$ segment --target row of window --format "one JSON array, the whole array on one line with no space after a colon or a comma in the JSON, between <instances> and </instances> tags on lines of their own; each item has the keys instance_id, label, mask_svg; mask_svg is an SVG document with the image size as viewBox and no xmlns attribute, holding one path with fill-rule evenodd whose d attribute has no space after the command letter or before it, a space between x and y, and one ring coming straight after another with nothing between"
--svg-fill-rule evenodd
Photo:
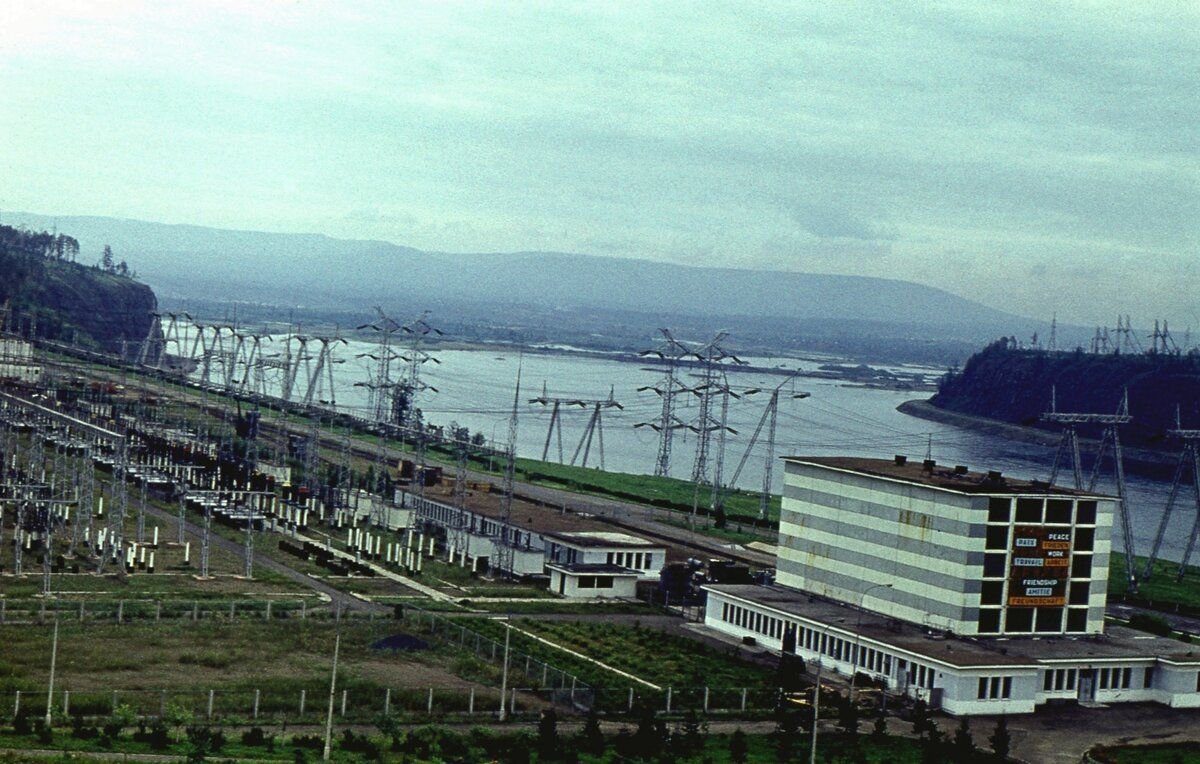
<instances>
[{"instance_id":1,"label":"row of window","mask_svg":"<svg viewBox=\"0 0 1200 764\"><path fill-rule=\"evenodd\" d=\"M1001 632L1001 616L1004 615L1004 633L1081 633L1087 631L1088 607L1076 607L1065 609L1066 623L1064 628L1064 609L1051 607L1036 608L1028 607L1009 607L1005 609L997 608L981 608L978 621L978 629L980 634L993 634Z\"/></svg>"},{"instance_id":2,"label":"row of window","mask_svg":"<svg viewBox=\"0 0 1200 764\"><path fill-rule=\"evenodd\" d=\"M795 629L796 645L803 649L841 661L857 664L862 670L887 676L891 675L891 656L873 648L856 645L854 641L827 634L822 630L795 625L774 617L726 602L722 606L721 620L747 630L775 639L784 640L785 629ZM916 683L923 687L931 688L934 674L932 669L912 662L909 666L910 683ZM860 649L859 659L854 659L856 646Z\"/></svg>"},{"instance_id":3,"label":"row of window","mask_svg":"<svg viewBox=\"0 0 1200 764\"><path fill-rule=\"evenodd\" d=\"M652 563L653 555L649 553L637 552L607 552L607 564L620 566L639 570L652 569Z\"/></svg>"},{"instance_id":4,"label":"row of window","mask_svg":"<svg viewBox=\"0 0 1200 764\"><path fill-rule=\"evenodd\" d=\"M1133 685L1134 669L1129 667L1120 668L1119 667L1096 669L1096 688L1101 690L1110 689L1130 689ZM1078 670L1072 668L1047 670L1043 672L1043 692L1075 691L1076 687ZM1154 667L1144 667L1141 673L1141 689L1147 689L1153 687Z\"/></svg>"},{"instance_id":5,"label":"row of window","mask_svg":"<svg viewBox=\"0 0 1200 764\"><path fill-rule=\"evenodd\" d=\"M993 676L991 677L979 677L978 681L977 698L981 700L1011 699L1012 681L1012 676Z\"/></svg>"},{"instance_id":6,"label":"row of window","mask_svg":"<svg viewBox=\"0 0 1200 764\"><path fill-rule=\"evenodd\" d=\"M1046 499L1026 497L1016 499L1015 523L1071 525L1072 521L1072 510L1074 510L1074 524L1079 525L1096 525L1097 503L1093 500L1083 500L1076 502L1066 499ZM1008 523L1012 515L1012 499L1005 497L993 497L989 499L988 523Z\"/></svg>"},{"instance_id":7,"label":"row of window","mask_svg":"<svg viewBox=\"0 0 1200 764\"><path fill-rule=\"evenodd\" d=\"M768 636L774 639L782 639L785 622L779 619L726 602L723 603L722 620L744 629Z\"/></svg>"},{"instance_id":8,"label":"row of window","mask_svg":"<svg viewBox=\"0 0 1200 764\"><path fill-rule=\"evenodd\" d=\"M613 576L580 576L578 582L577 588L582 589L609 589L613 588L614 580Z\"/></svg>"}]
</instances>

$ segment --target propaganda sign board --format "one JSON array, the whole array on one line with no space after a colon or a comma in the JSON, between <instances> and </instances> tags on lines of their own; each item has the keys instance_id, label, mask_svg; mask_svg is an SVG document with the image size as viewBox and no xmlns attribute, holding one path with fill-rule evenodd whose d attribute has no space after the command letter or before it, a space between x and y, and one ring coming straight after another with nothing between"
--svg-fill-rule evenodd
<instances>
[{"instance_id":1,"label":"propaganda sign board","mask_svg":"<svg viewBox=\"0 0 1200 764\"><path fill-rule=\"evenodd\" d=\"M1018 607L1060 607L1066 605L1066 593L1069 576L1072 533L1069 528L1018 525L1014 527L1008 587L1008 605Z\"/></svg>"}]
</instances>

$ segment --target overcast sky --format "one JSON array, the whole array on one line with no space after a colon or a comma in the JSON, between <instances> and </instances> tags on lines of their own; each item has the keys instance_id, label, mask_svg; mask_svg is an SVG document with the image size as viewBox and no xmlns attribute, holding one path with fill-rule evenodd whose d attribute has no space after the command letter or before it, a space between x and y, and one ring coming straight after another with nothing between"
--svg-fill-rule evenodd
<instances>
[{"instance_id":1,"label":"overcast sky","mask_svg":"<svg viewBox=\"0 0 1200 764\"><path fill-rule=\"evenodd\" d=\"M1200 2L1083 4L948 2L917 10L908 3L631 3L79 2L0 0L0 208L48 214L84 214L389 241L439 251L557 250L705 265L886 276L926 283L1031 317L1112 325L1117 311L1200 330L1200 119Z\"/></svg>"}]
</instances>

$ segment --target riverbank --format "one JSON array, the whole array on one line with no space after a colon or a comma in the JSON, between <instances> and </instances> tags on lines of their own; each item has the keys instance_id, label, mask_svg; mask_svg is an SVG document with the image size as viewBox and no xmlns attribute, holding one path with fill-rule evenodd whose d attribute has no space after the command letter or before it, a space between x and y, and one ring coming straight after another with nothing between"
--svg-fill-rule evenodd
<instances>
[{"instance_id":1,"label":"riverbank","mask_svg":"<svg viewBox=\"0 0 1200 764\"><path fill-rule=\"evenodd\" d=\"M898 406L897 410L907 415L958 427L1013 441L1035 444L1052 448L1057 447L1061 439L1058 433L944 409L934 406L927 400L908 400ZM1177 454L1138 448L1122 447L1125 468L1142 476L1169 480L1178 458ZM1085 464L1090 463L1100 444L1098 440L1081 438ZM1069 463L1064 462L1059 469L1071 470Z\"/></svg>"}]
</instances>

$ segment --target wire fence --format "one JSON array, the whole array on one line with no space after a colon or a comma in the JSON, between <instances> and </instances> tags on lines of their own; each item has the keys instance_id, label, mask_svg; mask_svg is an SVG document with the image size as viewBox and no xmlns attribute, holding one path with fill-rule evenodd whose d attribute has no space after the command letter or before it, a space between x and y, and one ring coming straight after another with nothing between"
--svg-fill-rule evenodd
<instances>
[{"instance_id":1,"label":"wire fence","mask_svg":"<svg viewBox=\"0 0 1200 764\"><path fill-rule=\"evenodd\" d=\"M261 620L322 618L329 619L335 617L332 608L324 603L316 604L304 599L203 599L191 600L169 599L64 599L36 598L22 599L0 598L0 624L45 623L57 619L84 622L140 623L167 620ZM375 618L373 610L360 617ZM346 610L341 617L351 617Z\"/></svg>"},{"instance_id":2,"label":"wire fence","mask_svg":"<svg viewBox=\"0 0 1200 764\"><path fill-rule=\"evenodd\" d=\"M329 686L315 683L301 686L199 690L137 689L90 690L56 689L51 700L51 717L61 723L68 719L105 719L127 706L141 720L169 716L228 725L265 724L314 725L323 723L330 709ZM498 688L459 685L397 688L369 686L338 687L332 695L332 714L337 723L372 724L385 715L416 723L498 718L502 694ZM630 688L606 688L588 692L608 699L600 711L607 715L628 714L645 701L659 713L681 714L690 710L711 715L760 716L777 708L781 697L777 691L760 688L671 688L656 694ZM550 705L561 705L570 692L567 688L522 686L507 689L503 696L506 716L511 719L535 719ZM14 719L20 716L42 718L46 712L48 688L0 692L0 718Z\"/></svg>"}]
</instances>

